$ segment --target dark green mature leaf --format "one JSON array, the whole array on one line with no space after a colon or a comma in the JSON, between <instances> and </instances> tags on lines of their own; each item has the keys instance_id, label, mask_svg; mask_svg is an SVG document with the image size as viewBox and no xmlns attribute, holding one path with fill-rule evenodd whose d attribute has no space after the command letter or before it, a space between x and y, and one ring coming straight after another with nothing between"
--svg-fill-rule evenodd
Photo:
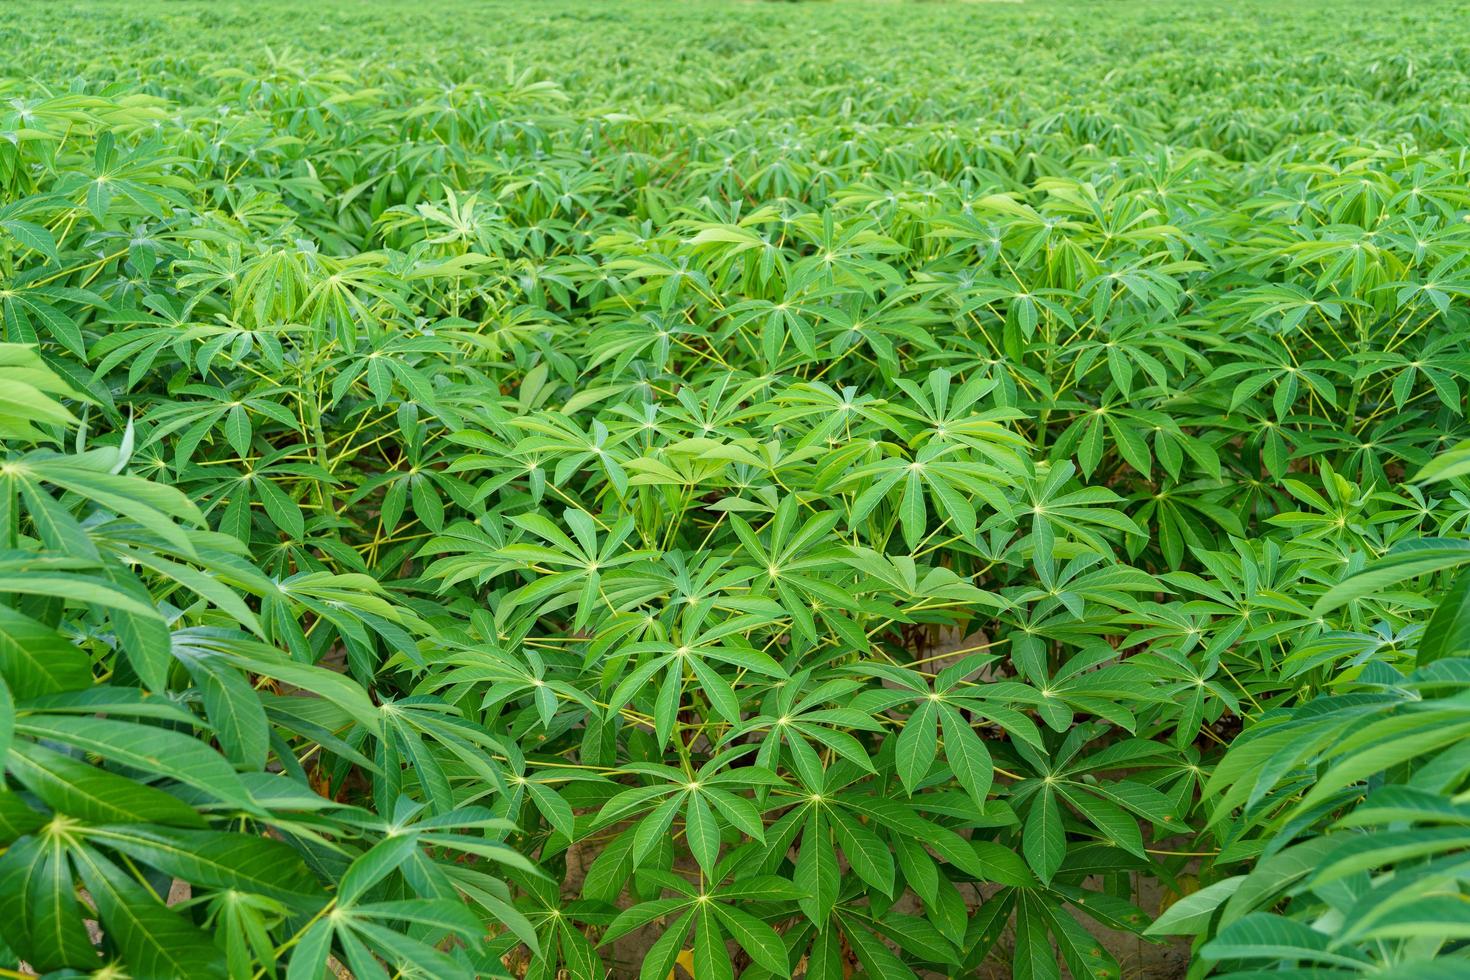
<instances>
[{"instance_id":1,"label":"dark green mature leaf","mask_svg":"<svg viewBox=\"0 0 1470 980\"><path fill-rule=\"evenodd\" d=\"M248 808L253 806L248 793L233 768L214 750L187 735L157 727L97 718L56 715L30 715L18 723L18 731L29 736L66 744L97 755L147 776L175 780L221 800Z\"/></svg>"},{"instance_id":2,"label":"dark green mature leaf","mask_svg":"<svg viewBox=\"0 0 1470 980\"><path fill-rule=\"evenodd\" d=\"M0 909L6 913L0 933L11 947L22 954L38 969L48 970L70 967L85 969L97 965L98 951L93 947L84 924L82 908L76 898L68 853L58 836L25 839L9 848L0 861Z\"/></svg>"},{"instance_id":3,"label":"dark green mature leaf","mask_svg":"<svg viewBox=\"0 0 1470 980\"><path fill-rule=\"evenodd\" d=\"M20 837L30 833L44 824L46 820L46 815L30 806L18 793L7 791L0 793L0 842L8 845Z\"/></svg>"},{"instance_id":4,"label":"dark green mature leaf","mask_svg":"<svg viewBox=\"0 0 1470 980\"><path fill-rule=\"evenodd\" d=\"M323 889L297 853L281 842L262 837L197 830L114 826L92 828L86 833L89 839L193 884L260 894L293 904L318 905L326 899Z\"/></svg>"},{"instance_id":5,"label":"dark green mature leaf","mask_svg":"<svg viewBox=\"0 0 1470 980\"><path fill-rule=\"evenodd\" d=\"M85 688L93 682L91 667L85 652L51 629L11 608L0 605L0 673L16 696L23 699L42 694Z\"/></svg>"},{"instance_id":6,"label":"dark green mature leaf","mask_svg":"<svg viewBox=\"0 0 1470 980\"><path fill-rule=\"evenodd\" d=\"M203 822L194 809L172 794L87 764L37 744L17 743L7 761L8 770L22 785L54 810L90 823L152 823L190 827Z\"/></svg>"},{"instance_id":7,"label":"dark green mature leaf","mask_svg":"<svg viewBox=\"0 0 1470 980\"><path fill-rule=\"evenodd\" d=\"M223 957L206 935L160 902L109 860L89 847L72 852L79 872L91 896L106 934L133 975L141 978L190 976L223 977L227 975Z\"/></svg>"},{"instance_id":8,"label":"dark green mature leaf","mask_svg":"<svg viewBox=\"0 0 1470 980\"><path fill-rule=\"evenodd\" d=\"M1027 862L1043 884L1048 883L1061 865L1066 855L1065 833L1062 826L1061 812L1056 793L1050 786L1046 786L1037 795L1027 816L1023 838L1023 849Z\"/></svg>"}]
</instances>

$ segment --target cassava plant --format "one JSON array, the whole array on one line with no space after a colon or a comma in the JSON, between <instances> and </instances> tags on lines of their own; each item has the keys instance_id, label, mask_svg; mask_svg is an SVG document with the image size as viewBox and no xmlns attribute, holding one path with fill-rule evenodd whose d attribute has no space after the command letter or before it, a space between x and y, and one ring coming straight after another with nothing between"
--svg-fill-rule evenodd
<instances>
[{"instance_id":1,"label":"cassava plant","mask_svg":"<svg viewBox=\"0 0 1470 980\"><path fill-rule=\"evenodd\" d=\"M1456 977L1466 966L1470 654L1470 314L1470 87L1459 2L1375 10L1340 2L935 4L511 3L99 3L17 6L0 25L0 877L0 972L7 976L680 978L1133 977L1195 976Z\"/></svg>"}]
</instances>

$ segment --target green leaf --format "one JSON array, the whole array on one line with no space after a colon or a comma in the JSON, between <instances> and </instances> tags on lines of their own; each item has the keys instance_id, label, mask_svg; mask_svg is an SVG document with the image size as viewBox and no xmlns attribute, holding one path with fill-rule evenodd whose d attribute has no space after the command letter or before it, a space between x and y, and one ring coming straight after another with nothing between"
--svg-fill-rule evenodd
<instances>
[{"instance_id":1,"label":"green leaf","mask_svg":"<svg viewBox=\"0 0 1470 980\"><path fill-rule=\"evenodd\" d=\"M1012 959L1013 976L1019 980L1060 980L1061 973L1057 961L1057 950L1049 940L1050 919L1040 907L1041 900L1024 894L1019 902L1015 928L1015 947Z\"/></svg>"},{"instance_id":2,"label":"green leaf","mask_svg":"<svg viewBox=\"0 0 1470 980\"><path fill-rule=\"evenodd\" d=\"M711 903L711 907L724 927L755 964L769 971L776 976L783 977L789 975L790 967L786 947L775 930L755 917L736 908L722 903Z\"/></svg>"},{"instance_id":3,"label":"green leaf","mask_svg":"<svg viewBox=\"0 0 1470 980\"><path fill-rule=\"evenodd\" d=\"M1425 939L1436 943L1470 938L1470 905L1457 896L1442 895L1425 897L1391 910L1380 917L1369 927L1358 935L1358 939L1368 941Z\"/></svg>"},{"instance_id":4,"label":"green leaf","mask_svg":"<svg viewBox=\"0 0 1470 980\"><path fill-rule=\"evenodd\" d=\"M895 875L894 861L891 849L874 833L858 822L850 819L839 810L832 813L832 826L837 840L854 872L867 883L890 897L894 895Z\"/></svg>"},{"instance_id":5,"label":"green leaf","mask_svg":"<svg viewBox=\"0 0 1470 980\"><path fill-rule=\"evenodd\" d=\"M1451 448L1435 456L1429 463L1425 464L1413 478L1413 483L1430 483L1454 479L1470 473L1470 441L1462 441Z\"/></svg>"},{"instance_id":6,"label":"green leaf","mask_svg":"<svg viewBox=\"0 0 1470 980\"><path fill-rule=\"evenodd\" d=\"M656 920L688 906L688 899L682 898L658 899L637 904L620 912L603 933L601 940L603 944L613 942Z\"/></svg>"},{"instance_id":7,"label":"green leaf","mask_svg":"<svg viewBox=\"0 0 1470 980\"><path fill-rule=\"evenodd\" d=\"M227 975L223 956L204 933L172 911L98 852L88 847L73 852L78 871L96 907L104 933L119 952L133 975L142 978L187 976L223 980Z\"/></svg>"},{"instance_id":8,"label":"green leaf","mask_svg":"<svg viewBox=\"0 0 1470 980\"><path fill-rule=\"evenodd\" d=\"M685 912L667 928L648 949L644 956L639 975L640 980L667 980L683 947L684 938L688 935L690 925L695 915L695 910L691 910Z\"/></svg>"},{"instance_id":9,"label":"green leaf","mask_svg":"<svg viewBox=\"0 0 1470 980\"><path fill-rule=\"evenodd\" d=\"M1254 913L1230 924L1200 950L1200 955L1211 961L1236 959L1265 960L1277 965L1292 961L1324 964L1356 969L1361 968L1366 961L1362 958L1330 951L1331 938L1301 923L1265 913Z\"/></svg>"},{"instance_id":10,"label":"green leaf","mask_svg":"<svg viewBox=\"0 0 1470 980\"><path fill-rule=\"evenodd\" d=\"M895 766L905 788L910 795L928 773L937 755L938 739L938 709L935 701L925 699L908 719L898 736L895 748Z\"/></svg>"},{"instance_id":11,"label":"green leaf","mask_svg":"<svg viewBox=\"0 0 1470 980\"><path fill-rule=\"evenodd\" d=\"M356 857L339 880L337 898L340 907L349 907L363 897L367 891L380 882L418 852L417 838L409 834L398 834L385 837L368 850Z\"/></svg>"},{"instance_id":12,"label":"green leaf","mask_svg":"<svg viewBox=\"0 0 1470 980\"><path fill-rule=\"evenodd\" d=\"M0 760L4 760L8 754L13 740L16 713L14 701L10 691L1 674L0 677Z\"/></svg>"},{"instance_id":13,"label":"green leaf","mask_svg":"<svg viewBox=\"0 0 1470 980\"><path fill-rule=\"evenodd\" d=\"M0 845L9 845L21 836L32 833L46 822L46 815L28 805L16 792L6 790L0 792Z\"/></svg>"},{"instance_id":14,"label":"green leaf","mask_svg":"<svg viewBox=\"0 0 1470 980\"><path fill-rule=\"evenodd\" d=\"M22 741L15 744L7 763L11 775L52 809L89 823L119 823L162 824L188 827L201 825L203 821L195 810L173 795L105 770L95 767L39 745Z\"/></svg>"},{"instance_id":15,"label":"green leaf","mask_svg":"<svg viewBox=\"0 0 1470 980\"><path fill-rule=\"evenodd\" d=\"M956 777L975 803L978 812L984 812L987 798L993 779L993 763L989 752L984 743L974 732L957 710L945 704L943 715L943 727L945 743L945 757Z\"/></svg>"},{"instance_id":16,"label":"green leaf","mask_svg":"<svg viewBox=\"0 0 1470 980\"><path fill-rule=\"evenodd\" d=\"M688 792L685 813L685 828L690 851L706 874L712 871L718 858L720 846L720 836L714 816L709 807L704 801L700 792Z\"/></svg>"},{"instance_id":17,"label":"green leaf","mask_svg":"<svg viewBox=\"0 0 1470 980\"><path fill-rule=\"evenodd\" d=\"M1066 857L1066 845L1061 813L1054 790L1049 786L1044 786L1034 798L1025 823L1022 842L1022 850L1029 865L1043 884L1048 884Z\"/></svg>"},{"instance_id":18,"label":"green leaf","mask_svg":"<svg viewBox=\"0 0 1470 980\"><path fill-rule=\"evenodd\" d=\"M28 715L18 724L17 730L27 735L72 745L152 777L172 779L202 791L211 797L254 810L254 805L235 771L221 756L199 741L181 733L156 727L98 718L55 715Z\"/></svg>"},{"instance_id":19,"label":"green leaf","mask_svg":"<svg viewBox=\"0 0 1470 980\"><path fill-rule=\"evenodd\" d=\"M1311 881L1325 885L1360 871L1386 867L1427 856L1453 852L1470 846L1470 829L1462 827L1419 827L1411 830L1377 831L1370 834L1342 835L1341 839L1333 839L1333 846L1312 870Z\"/></svg>"},{"instance_id":20,"label":"green leaf","mask_svg":"<svg viewBox=\"0 0 1470 980\"><path fill-rule=\"evenodd\" d=\"M272 480L264 478L252 480L252 485L272 523L292 540L300 540L305 532L305 523L300 507L276 486Z\"/></svg>"},{"instance_id":21,"label":"green leaf","mask_svg":"<svg viewBox=\"0 0 1470 980\"><path fill-rule=\"evenodd\" d=\"M162 623L157 609L128 595L109 584L79 575L28 574L24 575L0 575L0 593L15 593L26 595L41 596L92 604Z\"/></svg>"},{"instance_id":22,"label":"green leaf","mask_svg":"<svg viewBox=\"0 0 1470 980\"><path fill-rule=\"evenodd\" d=\"M1245 876L1237 875L1213 883L1182 897L1168 906L1143 933L1147 935L1197 935L1207 930L1210 922L1221 905L1237 891L1245 880Z\"/></svg>"},{"instance_id":23,"label":"green leaf","mask_svg":"<svg viewBox=\"0 0 1470 980\"><path fill-rule=\"evenodd\" d=\"M836 853L827 830L826 821L815 811L808 816L794 871L793 882L802 893L799 903L802 910L819 930L824 927L837 900L840 884Z\"/></svg>"},{"instance_id":24,"label":"green leaf","mask_svg":"<svg viewBox=\"0 0 1470 980\"><path fill-rule=\"evenodd\" d=\"M239 768L250 770L261 770L265 768L269 744L270 729L264 708L249 681L240 673L223 665L205 662L191 672L199 683L207 716L226 757Z\"/></svg>"},{"instance_id":25,"label":"green leaf","mask_svg":"<svg viewBox=\"0 0 1470 980\"><path fill-rule=\"evenodd\" d=\"M1320 616L1350 602L1383 590L1402 582L1470 561L1470 541L1438 538L1422 538L1403 542L1361 571L1349 576L1322 595L1313 607L1312 615Z\"/></svg>"},{"instance_id":26,"label":"green leaf","mask_svg":"<svg viewBox=\"0 0 1470 980\"><path fill-rule=\"evenodd\" d=\"M711 980L734 980L734 970L717 917L708 907L702 907L696 919L693 950L694 974L702 978L707 977Z\"/></svg>"},{"instance_id":27,"label":"green leaf","mask_svg":"<svg viewBox=\"0 0 1470 980\"><path fill-rule=\"evenodd\" d=\"M1398 763L1426 754L1444 745L1453 744L1470 735L1470 720L1457 724L1442 725L1430 731L1419 728L1397 737L1390 737L1393 733L1386 730L1384 738L1371 745L1355 747L1355 751L1347 754L1318 778L1296 807L1297 812L1305 811L1342 788Z\"/></svg>"},{"instance_id":28,"label":"green leaf","mask_svg":"<svg viewBox=\"0 0 1470 980\"><path fill-rule=\"evenodd\" d=\"M55 237L43 226L18 219L0 219L0 229L4 230L23 246L37 251L52 262L59 262Z\"/></svg>"},{"instance_id":29,"label":"green leaf","mask_svg":"<svg viewBox=\"0 0 1470 980\"><path fill-rule=\"evenodd\" d=\"M58 969L68 966L86 969L97 965L98 952L93 946L83 921L82 909L76 898L76 886L73 880L70 860L60 838L51 836L43 839L23 885L27 920L26 934L28 943L23 949L27 958L39 969ZM7 877L0 872L0 881Z\"/></svg>"},{"instance_id":30,"label":"green leaf","mask_svg":"<svg viewBox=\"0 0 1470 980\"><path fill-rule=\"evenodd\" d=\"M155 827L114 826L93 828L86 833L89 839L195 885L247 892L314 909L325 900L325 893L300 856L283 842L256 835Z\"/></svg>"},{"instance_id":31,"label":"green leaf","mask_svg":"<svg viewBox=\"0 0 1470 980\"><path fill-rule=\"evenodd\" d=\"M334 932L334 923L328 918L313 923L303 935L289 959L286 972L286 980L322 980L327 973Z\"/></svg>"},{"instance_id":32,"label":"green leaf","mask_svg":"<svg viewBox=\"0 0 1470 980\"><path fill-rule=\"evenodd\" d=\"M1417 663L1421 666L1450 657L1460 656L1470 653L1470 570L1461 573L1440 600L1418 643Z\"/></svg>"}]
</instances>

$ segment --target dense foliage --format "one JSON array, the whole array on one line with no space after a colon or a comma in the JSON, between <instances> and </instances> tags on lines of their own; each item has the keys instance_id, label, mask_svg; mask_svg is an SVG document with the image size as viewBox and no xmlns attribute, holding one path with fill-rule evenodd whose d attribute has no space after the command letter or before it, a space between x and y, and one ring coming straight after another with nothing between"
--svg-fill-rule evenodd
<instances>
[{"instance_id":1,"label":"dense foliage","mask_svg":"<svg viewBox=\"0 0 1470 980\"><path fill-rule=\"evenodd\" d=\"M1120 977L1117 933L1191 943L1191 976L1456 976L1470 932L1470 576L1470 455L1461 449L1470 371L1470 62L1463 5L1073 3L1064 5L659 3L217 3L11 4L0 19L0 760L0 959L13 975L82 972L135 977L667 977Z\"/></svg>"}]
</instances>

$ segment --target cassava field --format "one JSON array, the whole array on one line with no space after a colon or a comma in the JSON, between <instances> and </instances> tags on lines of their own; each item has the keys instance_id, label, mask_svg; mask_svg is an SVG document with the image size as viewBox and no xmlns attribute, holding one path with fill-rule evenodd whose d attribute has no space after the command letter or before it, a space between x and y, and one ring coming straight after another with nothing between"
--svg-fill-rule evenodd
<instances>
[{"instance_id":1,"label":"cassava field","mask_svg":"<svg viewBox=\"0 0 1470 980\"><path fill-rule=\"evenodd\" d=\"M12 2L0 7L0 974L232 980L370 978L1204 978L1452 980L1470 973L1470 640L1470 517L1470 7L1460 2L747 3L743 2Z\"/></svg>"}]
</instances>

